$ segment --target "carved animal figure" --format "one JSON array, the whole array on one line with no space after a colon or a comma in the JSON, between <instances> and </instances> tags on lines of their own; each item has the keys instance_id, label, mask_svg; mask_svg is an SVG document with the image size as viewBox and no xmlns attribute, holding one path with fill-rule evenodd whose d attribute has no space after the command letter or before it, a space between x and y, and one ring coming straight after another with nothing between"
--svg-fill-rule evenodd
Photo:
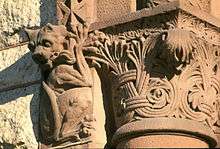
<instances>
[{"instance_id":1,"label":"carved animal figure","mask_svg":"<svg viewBox=\"0 0 220 149\"><path fill-rule=\"evenodd\" d=\"M27 30L28 36L30 41L28 46L32 53L33 60L39 65L42 71L44 78L42 85L43 87L40 102L40 124L42 137L45 144L52 144L55 142L62 142L70 140L72 141L76 141L89 136L89 129L93 128L89 125L92 120L91 116L92 112L92 93L91 89L92 83L92 78L91 73L83 54L82 45L87 36L88 30L88 25L80 26L72 26L72 32L68 32L64 26L56 26L48 24L40 30Z\"/></svg>"}]
</instances>

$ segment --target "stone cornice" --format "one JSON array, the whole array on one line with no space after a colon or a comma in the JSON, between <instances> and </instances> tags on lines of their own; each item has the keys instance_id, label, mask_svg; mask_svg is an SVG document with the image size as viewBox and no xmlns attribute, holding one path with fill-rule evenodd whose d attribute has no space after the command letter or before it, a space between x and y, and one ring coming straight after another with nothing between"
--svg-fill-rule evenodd
<instances>
[{"instance_id":1,"label":"stone cornice","mask_svg":"<svg viewBox=\"0 0 220 149\"><path fill-rule=\"evenodd\" d=\"M210 14L201 10L197 9L195 9L195 7L186 6L182 1L184 0L176 0L176 1L168 3L164 5L160 5L152 9L144 9L134 12L127 14L122 17L120 17L108 20L109 21L104 21L96 22L91 24L90 31L95 30L106 28L111 26L115 26L121 24L122 24L136 20L147 17L156 16L154 15L163 14L172 11L178 10L182 10L210 24L218 28L220 28L220 20L216 18Z\"/></svg>"}]
</instances>

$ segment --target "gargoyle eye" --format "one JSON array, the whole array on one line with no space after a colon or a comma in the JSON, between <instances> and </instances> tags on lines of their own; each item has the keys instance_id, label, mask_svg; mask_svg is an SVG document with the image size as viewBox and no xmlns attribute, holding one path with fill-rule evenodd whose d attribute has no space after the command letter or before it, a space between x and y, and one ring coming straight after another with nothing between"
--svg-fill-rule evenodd
<instances>
[{"instance_id":1,"label":"gargoyle eye","mask_svg":"<svg viewBox=\"0 0 220 149\"><path fill-rule=\"evenodd\" d=\"M52 43L48 40L43 40L42 42L42 46L47 47L51 47L52 45Z\"/></svg>"},{"instance_id":2,"label":"gargoyle eye","mask_svg":"<svg viewBox=\"0 0 220 149\"><path fill-rule=\"evenodd\" d=\"M33 52L36 47L34 42L32 40L30 43L29 41L28 48L29 50Z\"/></svg>"}]
</instances>

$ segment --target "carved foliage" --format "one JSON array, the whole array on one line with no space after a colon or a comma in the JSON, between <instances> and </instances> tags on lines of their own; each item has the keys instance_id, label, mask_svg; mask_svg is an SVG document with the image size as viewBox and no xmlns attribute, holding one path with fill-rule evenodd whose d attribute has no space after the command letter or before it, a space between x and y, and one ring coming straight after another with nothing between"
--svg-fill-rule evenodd
<instances>
[{"instance_id":1,"label":"carved foliage","mask_svg":"<svg viewBox=\"0 0 220 149\"><path fill-rule=\"evenodd\" d=\"M183 29L188 30L193 32L201 38L204 38L206 40L219 45L220 41L219 34L219 28L215 26L201 20L190 14L183 11L180 11L180 13L178 19L178 27Z\"/></svg>"},{"instance_id":2,"label":"carved foliage","mask_svg":"<svg viewBox=\"0 0 220 149\"><path fill-rule=\"evenodd\" d=\"M195 34L184 30L176 29L159 32L145 32L133 34L133 36L127 36L127 33L123 36L109 36L97 31L91 35L95 40L91 45L90 49L92 52L88 58L98 62L106 63L116 77L117 86L113 88L113 93L115 97L115 101L119 107L115 107L116 115L116 119L124 119L117 124L119 126L132 120L143 117L169 117L186 118L206 123L215 130L215 126L218 121L219 97L220 93L219 86L219 79L216 77L219 76L219 54L218 56L219 50L212 45L207 43L202 39L198 38Z\"/></svg>"},{"instance_id":3,"label":"carved foliage","mask_svg":"<svg viewBox=\"0 0 220 149\"><path fill-rule=\"evenodd\" d=\"M58 24L66 25L68 21L69 17L70 19L71 11L70 7L71 3L70 0L57 0L57 12L58 20Z\"/></svg>"}]
</instances>

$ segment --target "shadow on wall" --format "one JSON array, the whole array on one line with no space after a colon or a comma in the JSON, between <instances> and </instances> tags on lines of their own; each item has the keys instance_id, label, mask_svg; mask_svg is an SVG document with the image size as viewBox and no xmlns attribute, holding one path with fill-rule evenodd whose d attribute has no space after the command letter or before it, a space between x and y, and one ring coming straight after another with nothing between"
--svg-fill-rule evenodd
<instances>
[{"instance_id":1,"label":"shadow on wall","mask_svg":"<svg viewBox=\"0 0 220 149\"><path fill-rule=\"evenodd\" d=\"M23 86L21 85L29 82L32 82L38 80L40 80L41 76L40 75L40 70L36 64L33 61L31 57L31 53L29 52L25 54L14 63L6 68L4 70L0 71L0 92L4 92L8 90L12 90L14 88L18 88ZM13 50L3 51L2 51L1 55L9 55L5 57L8 58L5 63L10 63L10 61L13 61L13 58L9 58L7 57L12 57L15 55L11 55L16 49L11 49ZM10 102L13 100L9 97L7 97L7 100L2 99L2 97L1 96L0 104L4 104L8 102ZM15 94L14 96L15 100L17 97ZM1 65L5 65L7 64L3 64ZM5 59L3 58L2 58L3 60Z\"/></svg>"},{"instance_id":2,"label":"shadow on wall","mask_svg":"<svg viewBox=\"0 0 220 149\"><path fill-rule=\"evenodd\" d=\"M33 61L31 57L31 52L27 53L21 56L23 52L19 47L16 49L10 49L6 51L0 51L0 57L3 62L0 62L0 67L8 67L1 71L0 72L0 114L2 111L3 115L0 115L0 120L6 118L6 120L10 121L9 117L11 113L11 118L16 121L11 123L16 123L14 127L22 127L19 133L26 132L21 135L27 135L27 137L34 132L35 137L38 141L39 137L38 131L39 129L39 99L40 83L36 83L41 79L40 71L37 65ZM41 18L40 26L43 26L48 23L57 24L56 15L56 0L40 0L40 20ZM28 39L22 30L20 34L20 39ZM4 142L4 139L3 142L0 142L0 147L5 145L10 148L9 142ZM35 82L35 84L22 87L22 83L24 85L29 82ZM33 128L25 128L26 124L27 125ZM6 66L11 63L15 61L11 66ZM14 60L19 56L20 58L16 61ZM16 138L8 138L11 139L18 139ZM5 109L6 113L3 113ZM26 117L30 115L30 118ZM27 41L23 40L21 41ZM30 122L27 121L30 120Z\"/></svg>"},{"instance_id":3,"label":"shadow on wall","mask_svg":"<svg viewBox=\"0 0 220 149\"><path fill-rule=\"evenodd\" d=\"M40 25L43 26L47 24L47 23L56 24L57 24L56 11L56 0L40 0L40 5L41 3L40 10L40 15L41 21Z\"/></svg>"},{"instance_id":4,"label":"shadow on wall","mask_svg":"<svg viewBox=\"0 0 220 149\"><path fill-rule=\"evenodd\" d=\"M39 138L38 131L39 123L38 125L39 113L39 98L40 84L38 83L28 86L22 87L22 84L35 81L40 79L40 73L37 65L32 61L30 52L25 54L18 60L14 63L5 69L0 72L0 107L0 112L4 113L0 115L0 119L6 119L6 121L10 121L10 118L15 119L15 123L13 120L12 122L15 126L22 127L19 133L26 132L20 135L27 135L26 137L32 137L28 134L34 134L37 141ZM8 51L2 51L1 55L8 54L2 52L14 52L10 50ZM28 127L26 130L26 125L30 126L30 130ZM3 146L9 142L3 142ZM30 120L31 124L27 121ZM17 139L15 138L8 138L11 139ZM8 58L7 61L11 61ZM26 117L30 115L30 118ZM11 50L16 50L15 48ZM11 128L12 126L8 126Z\"/></svg>"}]
</instances>

